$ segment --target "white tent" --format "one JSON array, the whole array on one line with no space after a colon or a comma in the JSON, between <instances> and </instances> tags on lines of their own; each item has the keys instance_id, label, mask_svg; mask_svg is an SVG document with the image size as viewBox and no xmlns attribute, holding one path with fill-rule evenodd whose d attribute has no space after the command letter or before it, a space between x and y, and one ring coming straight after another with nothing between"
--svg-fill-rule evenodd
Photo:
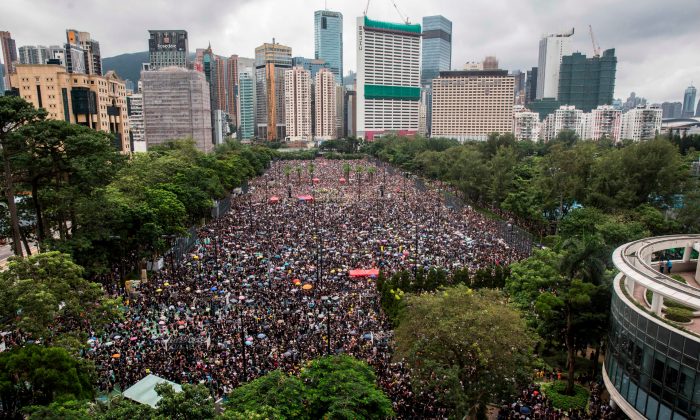
<instances>
[{"instance_id":1,"label":"white tent","mask_svg":"<svg viewBox=\"0 0 700 420\"><path fill-rule=\"evenodd\" d=\"M155 392L155 386L160 383L167 383L171 385L176 392L182 392L182 388L180 385L152 374L150 374L123 392L123 396L139 403L148 405L155 408L161 397Z\"/></svg>"}]
</instances>

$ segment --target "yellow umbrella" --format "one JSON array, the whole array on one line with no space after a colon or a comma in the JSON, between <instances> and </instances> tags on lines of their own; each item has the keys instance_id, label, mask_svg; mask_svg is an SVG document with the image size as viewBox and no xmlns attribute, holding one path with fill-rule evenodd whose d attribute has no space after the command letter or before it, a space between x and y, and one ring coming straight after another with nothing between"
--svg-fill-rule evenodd
<instances>
[{"instance_id":1,"label":"yellow umbrella","mask_svg":"<svg viewBox=\"0 0 700 420\"><path fill-rule=\"evenodd\" d=\"M302 289L307 290L313 289L312 288L313 286L312 285L307 283L302 286Z\"/></svg>"}]
</instances>

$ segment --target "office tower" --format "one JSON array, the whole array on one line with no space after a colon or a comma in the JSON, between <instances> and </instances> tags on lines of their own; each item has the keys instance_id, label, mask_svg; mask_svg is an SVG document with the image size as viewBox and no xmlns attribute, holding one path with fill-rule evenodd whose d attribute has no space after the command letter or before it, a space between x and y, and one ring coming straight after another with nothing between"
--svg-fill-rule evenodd
<instances>
[{"instance_id":1,"label":"office tower","mask_svg":"<svg viewBox=\"0 0 700 420\"><path fill-rule=\"evenodd\" d=\"M292 67L302 67L306 70L310 72L311 79L314 80L318 71L324 68L330 69L329 65L325 60L319 59L312 59L301 57L292 57Z\"/></svg>"},{"instance_id":2,"label":"office tower","mask_svg":"<svg viewBox=\"0 0 700 420\"><path fill-rule=\"evenodd\" d=\"M238 125L237 130L238 138L244 140L249 140L254 138L255 132L255 81L253 68L249 67L245 67L239 71L238 80L237 117Z\"/></svg>"},{"instance_id":3,"label":"office tower","mask_svg":"<svg viewBox=\"0 0 700 420\"><path fill-rule=\"evenodd\" d=\"M153 145L162 144L172 140L191 138L199 150L206 153L212 151L213 147L212 134L212 117L209 90L209 86L203 73L179 67L172 66L155 71L145 71L141 73L143 101L145 135L149 148Z\"/></svg>"},{"instance_id":4,"label":"office tower","mask_svg":"<svg viewBox=\"0 0 700 420\"><path fill-rule=\"evenodd\" d=\"M699 100L697 105L696 108L696 112L695 117L700 117L700 100Z\"/></svg>"},{"instance_id":5,"label":"office tower","mask_svg":"<svg viewBox=\"0 0 700 420\"><path fill-rule=\"evenodd\" d=\"M536 100L537 88L537 84L538 68L534 66L531 70L527 71L526 80L526 84L525 103L528 104Z\"/></svg>"},{"instance_id":6,"label":"office tower","mask_svg":"<svg viewBox=\"0 0 700 420\"><path fill-rule=\"evenodd\" d=\"M623 113L636 108L640 106L646 106L647 102L645 98L641 97L637 97L635 92L631 92L630 95L622 106Z\"/></svg>"},{"instance_id":7,"label":"office tower","mask_svg":"<svg viewBox=\"0 0 700 420\"><path fill-rule=\"evenodd\" d=\"M519 70L516 70L510 73L514 78L514 103L517 105L524 105L525 101L525 90L526 84L525 73Z\"/></svg>"},{"instance_id":8,"label":"office tower","mask_svg":"<svg viewBox=\"0 0 700 420\"><path fill-rule=\"evenodd\" d=\"M509 75L506 70L484 70L480 71L457 71L441 72L439 78L433 79L432 90L432 113L431 136L452 138L460 140L484 140L492 133L508 133L513 131L513 99L514 77Z\"/></svg>"},{"instance_id":9,"label":"office tower","mask_svg":"<svg viewBox=\"0 0 700 420\"><path fill-rule=\"evenodd\" d=\"M315 59L324 60L328 65L335 77L337 84L343 84L343 18L342 13L325 10L320 10L314 12L314 37ZM314 73L311 78L315 77Z\"/></svg>"},{"instance_id":10,"label":"office tower","mask_svg":"<svg viewBox=\"0 0 700 420\"><path fill-rule=\"evenodd\" d=\"M563 56L571 54L571 41L570 37L575 33L573 29L566 33L545 35L540 41L539 46L538 75L537 80L537 92L536 99L551 98L558 99L559 75L560 67Z\"/></svg>"},{"instance_id":11,"label":"office tower","mask_svg":"<svg viewBox=\"0 0 700 420\"><path fill-rule=\"evenodd\" d=\"M188 48L188 38L187 31L183 30L149 30L149 56L150 70L157 70L161 68L172 66L187 68L189 51Z\"/></svg>"},{"instance_id":12,"label":"office tower","mask_svg":"<svg viewBox=\"0 0 700 420\"><path fill-rule=\"evenodd\" d=\"M300 67L293 67L284 71L285 122L286 126L286 139L293 141L312 141L311 95L311 85L310 72Z\"/></svg>"},{"instance_id":13,"label":"office tower","mask_svg":"<svg viewBox=\"0 0 700 420\"><path fill-rule=\"evenodd\" d=\"M347 89L351 89L353 90L355 89L356 81L356 73L351 70L350 70L347 75L343 78L343 87L344 85Z\"/></svg>"},{"instance_id":14,"label":"office tower","mask_svg":"<svg viewBox=\"0 0 700 420\"><path fill-rule=\"evenodd\" d=\"M388 132L396 132L403 135L416 133L418 129L420 90L420 60L421 26L417 24L398 24L371 20L365 16L357 18L357 119L357 137L368 140Z\"/></svg>"},{"instance_id":15,"label":"office tower","mask_svg":"<svg viewBox=\"0 0 700 420\"><path fill-rule=\"evenodd\" d=\"M613 98L617 60L614 49L608 49L603 52L602 56L596 56L589 58L578 52L562 57L559 76L558 101L565 105L572 105L586 113L601 105L611 105Z\"/></svg>"},{"instance_id":16,"label":"office tower","mask_svg":"<svg viewBox=\"0 0 700 420\"><path fill-rule=\"evenodd\" d=\"M44 108L47 112L47 119L61 120L89 127L93 129L113 134L114 138L114 147L123 152L127 153L131 151L126 99L125 83L111 70L105 76L68 73L64 67L57 65L16 65L16 71L12 76L12 86L19 88L19 95L37 108Z\"/></svg>"},{"instance_id":17,"label":"office tower","mask_svg":"<svg viewBox=\"0 0 700 420\"><path fill-rule=\"evenodd\" d=\"M335 88L336 90L336 133L340 133L344 132L345 128L344 129L345 121L343 117L345 113L344 108L345 102L344 100L346 89L344 86L336 84Z\"/></svg>"},{"instance_id":18,"label":"office tower","mask_svg":"<svg viewBox=\"0 0 700 420\"><path fill-rule=\"evenodd\" d=\"M216 82L214 87L216 100L217 109L220 109L227 113L233 125L237 125L237 116L238 112L237 108L236 91L238 84L238 75L239 71L237 55L232 55L228 57L216 56Z\"/></svg>"},{"instance_id":19,"label":"office tower","mask_svg":"<svg viewBox=\"0 0 700 420\"><path fill-rule=\"evenodd\" d=\"M356 137L356 92L353 90L347 90L345 94L344 118L345 122L344 127L345 129L343 133L342 132L343 137Z\"/></svg>"},{"instance_id":20,"label":"office tower","mask_svg":"<svg viewBox=\"0 0 700 420\"><path fill-rule=\"evenodd\" d=\"M127 110L130 133L131 150L134 152L147 152L147 144L144 131L143 98L142 93L133 93L126 97Z\"/></svg>"},{"instance_id":21,"label":"office tower","mask_svg":"<svg viewBox=\"0 0 700 420\"><path fill-rule=\"evenodd\" d=\"M622 124L621 135L622 139L628 139L636 141L652 139L658 134L661 129L662 115L662 108L653 106L639 105L639 106L624 113L622 117Z\"/></svg>"},{"instance_id":22,"label":"office tower","mask_svg":"<svg viewBox=\"0 0 700 420\"><path fill-rule=\"evenodd\" d=\"M581 127L582 111L572 106L561 106L556 110L547 116L543 122L543 125L540 136L545 141L549 141L554 140L561 131L566 130L575 131L580 138L581 134Z\"/></svg>"},{"instance_id":23,"label":"office tower","mask_svg":"<svg viewBox=\"0 0 700 420\"><path fill-rule=\"evenodd\" d=\"M535 112L532 112L523 106L514 106L514 115L513 130L516 140L523 141L521 140L538 141L540 130L540 125L539 114Z\"/></svg>"},{"instance_id":24,"label":"office tower","mask_svg":"<svg viewBox=\"0 0 700 420\"><path fill-rule=\"evenodd\" d=\"M661 104L662 110L662 118L681 118L682 114L682 110L683 104L680 102L665 102Z\"/></svg>"},{"instance_id":25,"label":"office tower","mask_svg":"<svg viewBox=\"0 0 700 420\"><path fill-rule=\"evenodd\" d=\"M2 47L4 68L4 72L5 82L4 80L5 89L8 90L12 87L10 76L14 71L14 67L18 60L15 40L11 38L10 32L4 31L0 31L0 43Z\"/></svg>"},{"instance_id":26,"label":"office tower","mask_svg":"<svg viewBox=\"0 0 700 420\"><path fill-rule=\"evenodd\" d=\"M102 75L102 63L99 43L91 38L90 33L70 29L66 30L65 59L66 68L69 73L81 73L98 75Z\"/></svg>"},{"instance_id":27,"label":"office tower","mask_svg":"<svg viewBox=\"0 0 700 420\"><path fill-rule=\"evenodd\" d=\"M213 126L212 130L213 136L212 138L215 145L219 145L224 143L225 139L230 136L230 124L231 120L228 113L220 109L212 110L212 124Z\"/></svg>"},{"instance_id":28,"label":"office tower","mask_svg":"<svg viewBox=\"0 0 700 420\"><path fill-rule=\"evenodd\" d=\"M452 37L452 22L441 15L423 17L422 23L422 44L421 77L420 83L423 86L431 83L431 80L438 77L440 71L447 71L451 69Z\"/></svg>"},{"instance_id":29,"label":"office tower","mask_svg":"<svg viewBox=\"0 0 700 420\"><path fill-rule=\"evenodd\" d=\"M292 48L276 43L274 39L272 43L265 43L255 49L255 71L256 103L256 135L257 139L276 140L283 140L285 136L285 81L284 72L292 67Z\"/></svg>"},{"instance_id":30,"label":"office tower","mask_svg":"<svg viewBox=\"0 0 700 420\"><path fill-rule=\"evenodd\" d=\"M607 139L617 142L620 141L622 124L622 112L609 105L601 105L591 111L590 116L590 134L581 138L594 140Z\"/></svg>"},{"instance_id":31,"label":"office tower","mask_svg":"<svg viewBox=\"0 0 700 420\"><path fill-rule=\"evenodd\" d=\"M330 140L338 137L337 124L336 122L337 118L337 100L336 81L335 76L330 69L321 69L316 75L314 84L315 124L315 140Z\"/></svg>"},{"instance_id":32,"label":"office tower","mask_svg":"<svg viewBox=\"0 0 700 420\"><path fill-rule=\"evenodd\" d=\"M19 54L19 64L47 64L48 60L52 58L51 53L48 47L39 45L37 46L30 45L24 46L18 48Z\"/></svg>"},{"instance_id":33,"label":"office tower","mask_svg":"<svg viewBox=\"0 0 700 420\"><path fill-rule=\"evenodd\" d=\"M694 110L697 89L692 85L685 89L684 96L682 118L692 118L695 114L695 108Z\"/></svg>"}]
</instances>

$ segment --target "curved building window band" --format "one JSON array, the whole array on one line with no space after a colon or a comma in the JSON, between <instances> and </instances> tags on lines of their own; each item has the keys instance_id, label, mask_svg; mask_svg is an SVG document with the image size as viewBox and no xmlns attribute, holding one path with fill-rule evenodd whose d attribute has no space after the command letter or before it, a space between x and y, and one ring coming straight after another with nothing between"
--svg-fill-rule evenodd
<instances>
[{"instance_id":1,"label":"curved building window band","mask_svg":"<svg viewBox=\"0 0 700 420\"><path fill-rule=\"evenodd\" d=\"M620 272L614 282L611 306L611 321L608 350L606 355L603 376L613 403L617 404L630 418L667 419L700 419L700 335L696 331L696 316L691 323L680 327L662 318L666 308L662 298L668 298L668 290L663 288L671 285L666 276L658 274L659 262L651 262L651 255L659 251L678 247L679 240L685 244L684 258L672 262L676 273L683 274L694 291L684 285L672 294L679 302L696 304L693 298L700 294L693 279L698 273L697 261L689 258L700 242L700 236L695 236L649 238L638 243L626 244L616 250L613 259ZM654 295L664 293L663 297L654 296L650 301L658 301L656 306L646 300L647 291Z\"/></svg>"}]
</instances>

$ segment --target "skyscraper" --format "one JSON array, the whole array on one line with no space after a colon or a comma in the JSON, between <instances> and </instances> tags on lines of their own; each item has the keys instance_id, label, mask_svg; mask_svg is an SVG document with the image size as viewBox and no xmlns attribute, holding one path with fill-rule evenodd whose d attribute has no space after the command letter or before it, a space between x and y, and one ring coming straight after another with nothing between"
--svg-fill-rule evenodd
<instances>
[{"instance_id":1,"label":"skyscraper","mask_svg":"<svg viewBox=\"0 0 700 420\"><path fill-rule=\"evenodd\" d=\"M680 102L665 102L661 104L662 110L662 118L681 118L682 114L682 108L683 104Z\"/></svg>"},{"instance_id":2,"label":"skyscraper","mask_svg":"<svg viewBox=\"0 0 700 420\"><path fill-rule=\"evenodd\" d=\"M692 118L695 114L695 104L697 89L692 85L685 89L684 96L682 118Z\"/></svg>"},{"instance_id":3,"label":"skyscraper","mask_svg":"<svg viewBox=\"0 0 700 420\"><path fill-rule=\"evenodd\" d=\"M540 41L539 46L539 53L537 83L537 92L536 99L549 98L558 98L559 76L560 67L563 56L571 54L571 41L570 37L574 34L574 28L571 31L566 33L545 35Z\"/></svg>"},{"instance_id":4,"label":"skyscraper","mask_svg":"<svg viewBox=\"0 0 700 420\"><path fill-rule=\"evenodd\" d=\"M18 61L16 44L14 39L11 38L10 32L4 31L0 31L0 43L2 47L4 68L5 85L5 89L9 90L12 86L11 83L10 76L14 71L14 66Z\"/></svg>"},{"instance_id":5,"label":"skyscraper","mask_svg":"<svg viewBox=\"0 0 700 420\"><path fill-rule=\"evenodd\" d=\"M143 98L142 93L134 93L126 97L127 108L127 112L129 119L131 150L134 152L147 152L147 145L144 132Z\"/></svg>"},{"instance_id":6,"label":"skyscraper","mask_svg":"<svg viewBox=\"0 0 700 420\"><path fill-rule=\"evenodd\" d=\"M324 68L329 69L331 68L326 61L321 59L311 59L303 57L292 57L292 66L295 67L299 66L310 72L311 78L314 81L318 71Z\"/></svg>"},{"instance_id":7,"label":"skyscraper","mask_svg":"<svg viewBox=\"0 0 700 420\"><path fill-rule=\"evenodd\" d=\"M538 69L537 67L532 67L531 70L527 71L526 78L526 86L525 103L527 104L536 100L537 89Z\"/></svg>"},{"instance_id":8,"label":"skyscraper","mask_svg":"<svg viewBox=\"0 0 700 420\"><path fill-rule=\"evenodd\" d=\"M342 85L343 71L343 43L342 39L343 31L343 18L342 13L325 10L320 10L314 12L314 35L315 59L320 59L325 61L334 75L337 83Z\"/></svg>"},{"instance_id":9,"label":"skyscraper","mask_svg":"<svg viewBox=\"0 0 700 420\"><path fill-rule=\"evenodd\" d=\"M210 152L213 148L212 133L212 119L209 87L203 73L196 71L172 66L156 71L145 71L141 73L143 101L144 129L146 139L148 146L185 138L192 138L195 142L196 147L203 152Z\"/></svg>"},{"instance_id":10,"label":"skyscraper","mask_svg":"<svg viewBox=\"0 0 700 420\"><path fill-rule=\"evenodd\" d=\"M238 124L237 131L239 139L248 140L254 138L255 132L255 81L253 68L246 67L241 69L238 76L238 95L237 108L238 112L237 117Z\"/></svg>"},{"instance_id":11,"label":"skyscraper","mask_svg":"<svg viewBox=\"0 0 700 420\"><path fill-rule=\"evenodd\" d=\"M314 79L314 136L315 140L328 140L337 138L338 133L337 128L337 96L338 92L334 74L330 70L325 68L318 71ZM345 99L343 94L343 101Z\"/></svg>"},{"instance_id":12,"label":"skyscraper","mask_svg":"<svg viewBox=\"0 0 700 420\"><path fill-rule=\"evenodd\" d=\"M81 73L98 75L102 75L102 63L99 43L91 38L90 33L79 31L72 29L66 29L66 35L67 41L65 45L65 56L66 68L69 73Z\"/></svg>"},{"instance_id":13,"label":"skyscraper","mask_svg":"<svg viewBox=\"0 0 700 420\"><path fill-rule=\"evenodd\" d=\"M602 55L589 58L579 52L562 57L559 77L558 100L564 105L572 105L586 113L596 108L600 105L611 105L613 99L617 60L614 49L609 49L604 51Z\"/></svg>"},{"instance_id":14,"label":"skyscraper","mask_svg":"<svg viewBox=\"0 0 700 420\"><path fill-rule=\"evenodd\" d=\"M274 39L272 43L265 43L255 49L255 76L256 98L256 135L257 139L280 140L285 138L285 117L284 72L292 67L292 48L276 43Z\"/></svg>"},{"instance_id":15,"label":"skyscraper","mask_svg":"<svg viewBox=\"0 0 700 420\"><path fill-rule=\"evenodd\" d=\"M300 67L294 67L284 71L284 97L285 111L286 139L293 141L312 141L311 95L311 85L310 72Z\"/></svg>"},{"instance_id":16,"label":"skyscraper","mask_svg":"<svg viewBox=\"0 0 700 420\"><path fill-rule=\"evenodd\" d=\"M422 44L421 85L429 84L431 80L439 76L439 71L447 71L451 69L452 31L452 22L441 15L424 17L422 21L423 25Z\"/></svg>"},{"instance_id":17,"label":"skyscraper","mask_svg":"<svg viewBox=\"0 0 700 420\"><path fill-rule=\"evenodd\" d=\"M365 16L357 18L357 136L370 141L376 136L388 132L397 132L401 134L414 134L418 131L419 117L420 83L420 59L421 25L417 24L390 23L372 20Z\"/></svg>"},{"instance_id":18,"label":"skyscraper","mask_svg":"<svg viewBox=\"0 0 700 420\"><path fill-rule=\"evenodd\" d=\"M149 52L150 70L157 70L164 67L174 66L187 68L188 62L188 35L186 30L149 30Z\"/></svg>"}]
</instances>

